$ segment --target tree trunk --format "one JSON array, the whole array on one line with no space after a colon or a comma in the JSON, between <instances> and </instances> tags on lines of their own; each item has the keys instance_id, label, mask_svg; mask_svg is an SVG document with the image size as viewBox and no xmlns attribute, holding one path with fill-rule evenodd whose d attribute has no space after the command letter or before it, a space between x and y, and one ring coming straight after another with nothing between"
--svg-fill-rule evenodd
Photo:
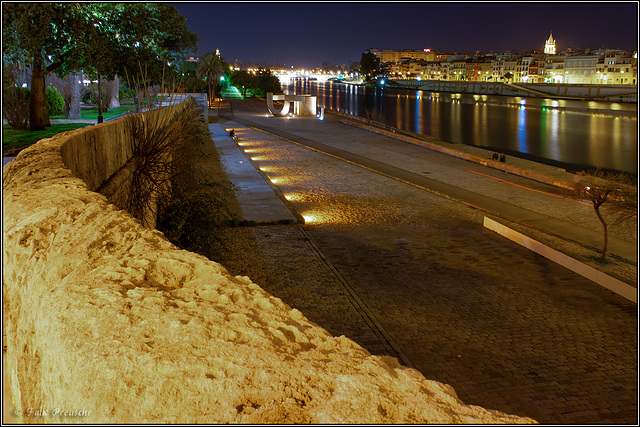
<instances>
[{"instance_id":1,"label":"tree trunk","mask_svg":"<svg viewBox=\"0 0 640 427\"><path fill-rule=\"evenodd\" d=\"M30 131L41 130L45 130L48 119L45 115L47 109L45 91L45 83L41 64L35 61L32 67L30 103L30 125L29 127Z\"/></svg>"},{"instance_id":2,"label":"tree trunk","mask_svg":"<svg viewBox=\"0 0 640 427\"><path fill-rule=\"evenodd\" d=\"M119 98L119 94L120 84L118 76L115 76L114 80L108 83L111 85L111 97L109 105L109 109L113 109L118 108L121 106Z\"/></svg>"},{"instance_id":3,"label":"tree trunk","mask_svg":"<svg viewBox=\"0 0 640 427\"><path fill-rule=\"evenodd\" d=\"M606 223L601 215L600 211L599 210L599 205L594 205L594 209L597 216L603 226L604 232L604 241L603 245L602 254L600 258L600 261L605 261L608 251L608 228Z\"/></svg>"},{"instance_id":4,"label":"tree trunk","mask_svg":"<svg viewBox=\"0 0 640 427\"><path fill-rule=\"evenodd\" d=\"M80 85L79 80L81 80L81 76L75 74L70 76L69 80L71 96L71 101L70 101L68 117L70 119L81 119L80 94Z\"/></svg>"},{"instance_id":5,"label":"tree trunk","mask_svg":"<svg viewBox=\"0 0 640 427\"><path fill-rule=\"evenodd\" d=\"M42 65L34 63L31 72L31 106L29 112L29 130L44 130L47 125L47 119L44 114L47 109L47 100L45 96L44 78L42 74Z\"/></svg>"}]
</instances>

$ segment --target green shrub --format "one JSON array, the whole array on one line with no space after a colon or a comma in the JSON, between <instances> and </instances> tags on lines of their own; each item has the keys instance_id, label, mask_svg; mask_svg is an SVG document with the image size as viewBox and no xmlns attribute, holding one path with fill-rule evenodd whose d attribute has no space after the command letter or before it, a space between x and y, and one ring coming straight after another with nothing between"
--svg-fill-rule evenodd
<instances>
[{"instance_id":1,"label":"green shrub","mask_svg":"<svg viewBox=\"0 0 640 427\"><path fill-rule=\"evenodd\" d=\"M55 87L51 86L46 86L46 97L48 110L50 116L53 116L63 114L65 103L63 96L59 92Z\"/></svg>"},{"instance_id":2,"label":"green shrub","mask_svg":"<svg viewBox=\"0 0 640 427\"><path fill-rule=\"evenodd\" d=\"M12 129L27 129L29 124L30 92L29 88L11 86L4 89L2 106L3 118L6 119Z\"/></svg>"},{"instance_id":3,"label":"green shrub","mask_svg":"<svg viewBox=\"0 0 640 427\"><path fill-rule=\"evenodd\" d=\"M173 188L170 196L163 201L163 208L159 213L157 227L173 243L182 248L209 257L209 251L211 247L218 238L215 231L221 228L230 221L227 209L222 199L216 196L217 190L214 183L199 182L195 187L187 189L182 186L177 186Z\"/></svg>"}]
</instances>

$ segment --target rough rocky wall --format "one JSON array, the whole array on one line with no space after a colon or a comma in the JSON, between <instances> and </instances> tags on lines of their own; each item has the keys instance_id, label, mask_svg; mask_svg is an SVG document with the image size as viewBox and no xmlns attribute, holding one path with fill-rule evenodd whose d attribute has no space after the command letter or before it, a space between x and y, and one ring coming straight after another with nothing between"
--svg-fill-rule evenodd
<instances>
[{"instance_id":1,"label":"rough rocky wall","mask_svg":"<svg viewBox=\"0 0 640 427\"><path fill-rule=\"evenodd\" d=\"M463 404L450 386L425 379L418 371L400 366L395 358L373 356L346 337L334 337L244 277L231 277L221 265L172 245L161 233L143 227L125 211L119 210L63 165L60 150L83 129L44 140L23 151L3 170L3 304L7 337L7 375L15 407L22 410L24 422L105 423L481 423L531 423L531 420ZM44 411L43 419L28 415L28 408Z\"/></svg>"}]
</instances>

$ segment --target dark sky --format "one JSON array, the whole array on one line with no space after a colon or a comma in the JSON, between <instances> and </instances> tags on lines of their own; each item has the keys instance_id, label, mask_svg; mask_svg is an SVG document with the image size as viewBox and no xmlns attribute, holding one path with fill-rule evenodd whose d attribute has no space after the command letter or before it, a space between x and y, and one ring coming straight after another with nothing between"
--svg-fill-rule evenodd
<instances>
[{"instance_id":1,"label":"dark sky","mask_svg":"<svg viewBox=\"0 0 640 427\"><path fill-rule=\"evenodd\" d=\"M440 52L515 51L542 49L551 30L559 50L603 47L636 50L638 39L638 2L628 2L345 2L199 2L169 3L177 8L180 14L187 18L187 27L200 37L198 56L218 48L227 61L282 63L299 67L314 67L326 62L349 65L351 61L359 62L362 53L371 48L388 49L417 49L430 48Z\"/></svg>"}]
</instances>

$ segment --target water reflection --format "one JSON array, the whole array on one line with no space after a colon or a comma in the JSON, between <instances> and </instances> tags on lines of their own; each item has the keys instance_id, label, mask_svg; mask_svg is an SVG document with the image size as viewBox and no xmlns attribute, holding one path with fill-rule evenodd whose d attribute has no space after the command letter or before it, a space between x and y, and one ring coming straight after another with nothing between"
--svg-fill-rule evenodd
<instances>
[{"instance_id":1,"label":"water reflection","mask_svg":"<svg viewBox=\"0 0 640 427\"><path fill-rule=\"evenodd\" d=\"M373 88L329 82L323 83L301 79L283 88L286 93L310 93L318 96L318 106L356 116L378 113L383 121L392 126L454 143L468 144L509 153L522 153L523 156L552 163L559 163L571 170L594 166L637 174L637 106L633 104L511 97L488 95L456 94L410 91L379 87Z\"/></svg>"}]
</instances>

